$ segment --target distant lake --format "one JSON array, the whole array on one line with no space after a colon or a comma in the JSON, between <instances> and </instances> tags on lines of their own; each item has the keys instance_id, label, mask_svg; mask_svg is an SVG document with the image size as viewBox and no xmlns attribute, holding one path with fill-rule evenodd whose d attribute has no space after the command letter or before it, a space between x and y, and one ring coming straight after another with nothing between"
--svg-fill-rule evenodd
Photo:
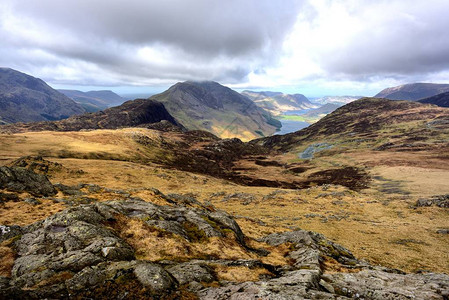
<instances>
[{"instance_id":1,"label":"distant lake","mask_svg":"<svg viewBox=\"0 0 449 300\"><path fill-rule=\"evenodd\" d=\"M282 113L285 115L300 115L304 114L312 109L304 109L302 110L296 110L286 111Z\"/></svg>"},{"instance_id":2,"label":"distant lake","mask_svg":"<svg viewBox=\"0 0 449 300\"><path fill-rule=\"evenodd\" d=\"M289 120L285 120L281 119L280 121L282 125L282 126L281 130L275 133L275 135L281 135L297 131L304 128L309 126L310 124L306 122Z\"/></svg>"}]
</instances>

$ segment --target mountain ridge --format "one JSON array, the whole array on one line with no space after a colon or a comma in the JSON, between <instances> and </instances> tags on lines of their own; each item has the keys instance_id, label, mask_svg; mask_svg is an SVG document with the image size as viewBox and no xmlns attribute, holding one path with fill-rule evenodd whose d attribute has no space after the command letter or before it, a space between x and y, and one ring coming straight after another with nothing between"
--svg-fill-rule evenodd
<instances>
[{"instance_id":1,"label":"mountain ridge","mask_svg":"<svg viewBox=\"0 0 449 300\"><path fill-rule=\"evenodd\" d=\"M72 115L85 113L85 109L71 99L52 88L42 80L10 68L0 68L0 119L7 123L55 120L67 118Z\"/></svg>"},{"instance_id":2,"label":"mountain ridge","mask_svg":"<svg viewBox=\"0 0 449 300\"><path fill-rule=\"evenodd\" d=\"M409 84L401 85L394 87L387 88L383 90L374 96L374 98L384 98L392 100L409 100L414 101L425 98L437 95L438 94L449 91L449 84L422 83L411 83Z\"/></svg>"},{"instance_id":3,"label":"mountain ridge","mask_svg":"<svg viewBox=\"0 0 449 300\"><path fill-rule=\"evenodd\" d=\"M11 132L50 131L74 131L98 129L114 129L126 127L146 127L151 124L158 123L162 121L167 121L176 127L181 131L182 127L168 112L163 104L156 101L145 99L138 99L128 101L119 106L106 109L106 110L93 113L88 113L81 115L58 121L35 122L29 123L22 123L0 126L0 132ZM168 127L162 124L161 127Z\"/></svg>"},{"instance_id":4,"label":"mountain ridge","mask_svg":"<svg viewBox=\"0 0 449 300\"><path fill-rule=\"evenodd\" d=\"M418 102L423 103L433 104L442 107L449 107L449 92L445 92L445 93L438 94L434 96L418 100Z\"/></svg>"},{"instance_id":5,"label":"mountain ridge","mask_svg":"<svg viewBox=\"0 0 449 300\"><path fill-rule=\"evenodd\" d=\"M162 93L153 96L149 98L163 103L169 112L182 124L188 129L193 130L205 130L223 138L232 137L237 137L243 140L249 140L254 138L273 134L281 126L279 121L272 119L269 113L255 105L251 100L235 91L216 82L210 81L201 81L199 82L189 81L177 83Z\"/></svg>"},{"instance_id":6,"label":"mountain ridge","mask_svg":"<svg viewBox=\"0 0 449 300\"><path fill-rule=\"evenodd\" d=\"M285 94L281 92L277 92L267 91L257 92L246 90L240 93L252 100L255 104L264 109L268 111L274 115L281 115L283 112L291 110L299 110L313 108L317 106L310 102L308 98L301 94Z\"/></svg>"},{"instance_id":7,"label":"mountain ridge","mask_svg":"<svg viewBox=\"0 0 449 300\"><path fill-rule=\"evenodd\" d=\"M87 112L93 112L103 110L111 107L120 105L126 100L120 96L112 91L108 90L100 90L83 92L78 90L62 89L57 90L73 100L78 103L85 108Z\"/></svg>"}]
</instances>

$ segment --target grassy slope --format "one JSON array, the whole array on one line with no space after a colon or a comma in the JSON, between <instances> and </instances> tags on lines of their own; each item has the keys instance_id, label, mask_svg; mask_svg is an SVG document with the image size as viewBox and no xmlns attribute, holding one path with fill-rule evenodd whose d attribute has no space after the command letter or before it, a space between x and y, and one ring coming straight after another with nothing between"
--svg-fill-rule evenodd
<instances>
[{"instance_id":1,"label":"grassy slope","mask_svg":"<svg viewBox=\"0 0 449 300\"><path fill-rule=\"evenodd\" d=\"M165 193L192 193L201 201L210 201L216 206L234 214L262 220L267 225L245 218L238 219L245 233L256 238L269 233L295 227L317 231L349 248L358 256L375 263L410 271L421 269L444 272L449 272L448 239L435 231L439 228L449 228L448 210L439 207L410 208L419 197L447 192L447 181L449 177L449 167L446 159L435 151L413 152L390 151L386 152L367 150L370 141L362 143L346 141L335 148L317 154L316 159L306 163L316 170L344 165L356 165L384 179L373 181L368 190L356 192L340 186L327 186L296 190L240 186L227 181L206 176L173 170L161 169L158 165L138 162L147 159L170 155L160 147L161 139L176 141L181 138L176 134L162 134L153 130L131 128L119 130L101 130L86 132L47 132L0 135L0 157L4 163L23 155L45 154L50 160L59 162L70 169L81 169L86 173L74 175L66 172L54 173L51 178L52 182L61 182L65 184L94 183L111 188L134 189L129 192L148 201L155 201L152 193L144 189L154 187ZM0 224L30 223L63 208L49 201L45 201L37 207L23 202L16 203L12 202L0 209ZM301 145L288 153L271 159L306 164L295 155L306 146ZM273 167L258 167L270 176L283 176ZM145 147L135 142L134 136L147 136L150 142ZM393 139L393 129L384 128L386 139ZM402 124L402 130L409 130L414 126ZM103 194L105 201L114 195Z\"/></svg>"},{"instance_id":2,"label":"grassy slope","mask_svg":"<svg viewBox=\"0 0 449 300\"><path fill-rule=\"evenodd\" d=\"M258 122L246 115L238 112L245 111L245 107L230 107L219 110L213 109L206 106L202 107L203 112L199 114L193 109L185 107L179 107L177 104L170 101L167 93L162 93L151 98L163 103L166 108L182 125L191 130L206 130L222 138L230 138L237 137L244 141L248 141L252 139L261 137L260 132L265 136L269 136L276 131L275 127L263 122Z\"/></svg>"}]
</instances>

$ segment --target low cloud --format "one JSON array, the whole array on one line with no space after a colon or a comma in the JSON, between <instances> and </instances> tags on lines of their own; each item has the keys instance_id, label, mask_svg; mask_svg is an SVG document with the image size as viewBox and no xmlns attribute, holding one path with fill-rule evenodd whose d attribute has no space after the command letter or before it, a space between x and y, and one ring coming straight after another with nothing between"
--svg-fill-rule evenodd
<instances>
[{"instance_id":1,"label":"low cloud","mask_svg":"<svg viewBox=\"0 0 449 300\"><path fill-rule=\"evenodd\" d=\"M42 78L54 84L112 86L164 86L185 80L214 80L237 87L253 86L278 87L303 87L307 84L317 84L315 89L337 86L340 91L346 86L351 90L358 86L367 90L372 90L383 85L419 81L432 81L447 82L449 70L449 19L446 15L449 10L449 2L441 0L418 1L414 0L382 0L378 1L360 0L289 0L281 1L259 0L198 0L192 1L176 0L158 1L136 0L99 1L77 0L42 0L38 1L16 0L3 0L0 4L0 65L15 68Z\"/></svg>"}]
</instances>

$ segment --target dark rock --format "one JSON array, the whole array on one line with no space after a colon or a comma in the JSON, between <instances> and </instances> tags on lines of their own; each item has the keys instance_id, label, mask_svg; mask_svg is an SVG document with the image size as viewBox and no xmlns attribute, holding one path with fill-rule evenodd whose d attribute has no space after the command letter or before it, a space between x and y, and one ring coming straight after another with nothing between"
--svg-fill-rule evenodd
<instances>
[{"instance_id":1,"label":"dark rock","mask_svg":"<svg viewBox=\"0 0 449 300\"><path fill-rule=\"evenodd\" d=\"M2 202L6 202L11 201L18 202L20 199L17 194L11 193L4 193L0 192L0 203Z\"/></svg>"},{"instance_id":2,"label":"dark rock","mask_svg":"<svg viewBox=\"0 0 449 300\"><path fill-rule=\"evenodd\" d=\"M167 270L177 281L181 285L186 284L192 282L211 282L215 280L212 270L207 264L199 262L188 262L169 267Z\"/></svg>"},{"instance_id":3,"label":"dark rock","mask_svg":"<svg viewBox=\"0 0 449 300\"><path fill-rule=\"evenodd\" d=\"M79 196L84 195L85 193L81 191L79 186L69 186L59 183L55 183L54 186L57 190L62 192L64 195Z\"/></svg>"},{"instance_id":4,"label":"dark rock","mask_svg":"<svg viewBox=\"0 0 449 300\"><path fill-rule=\"evenodd\" d=\"M61 164L53 162L46 160L41 156L23 156L9 164L10 167L19 167L26 168L36 173L46 175L50 172L55 171L60 171L64 168Z\"/></svg>"},{"instance_id":5,"label":"dark rock","mask_svg":"<svg viewBox=\"0 0 449 300\"><path fill-rule=\"evenodd\" d=\"M25 198L24 201L25 202L32 205L38 205L43 203L41 201L34 198Z\"/></svg>"},{"instance_id":6,"label":"dark rock","mask_svg":"<svg viewBox=\"0 0 449 300\"><path fill-rule=\"evenodd\" d=\"M439 195L433 196L430 198L424 198L418 199L416 205L417 207L436 206L444 208L449 208L449 194L445 195Z\"/></svg>"},{"instance_id":7,"label":"dark rock","mask_svg":"<svg viewBox=\"0 0 449 300\"><path fill-rule=\"evenodd\" d=\"M50 182L45 175L37 174L27 169L18 167L4 167L0 167L0 187L11 191L20 192L27 192L35 196L50 196L56 194L56 191L53 186Z\"/></svg>"},{"instance_id":8,"label":"dark rock","mask_svg":"<svg viewBox=\"0 0 449 300\"><path fill-rule=\"evenodd\" d=\"M23 233L23 228L19 227L21 226L14 225L8 226L10 225L0 225L0 242L1 242L20 235Z\"/></svg>"},{"instance_id":9,"label":"dark rock","mask_svg":"<svg viewBox=\"0 0 449 300\"><path fill-rule=\"evenodd\" d=\"M449 234L449 228L443 228L445 229L441 229L437 230L437 233L440 234Z\"/></svg>"}]
</instances>

